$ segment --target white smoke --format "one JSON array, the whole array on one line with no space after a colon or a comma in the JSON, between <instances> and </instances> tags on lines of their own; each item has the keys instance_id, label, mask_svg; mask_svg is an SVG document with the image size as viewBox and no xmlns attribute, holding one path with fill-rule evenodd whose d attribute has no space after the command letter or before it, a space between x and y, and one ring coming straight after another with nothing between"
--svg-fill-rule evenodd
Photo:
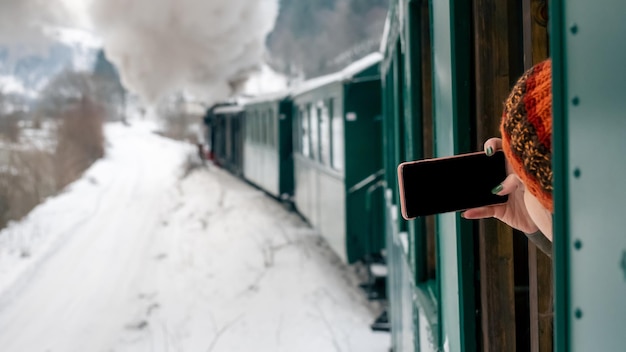
<instances>
[{"instance_id":1,"label":"white smoke","mask_svg":"<svg viewBox=\"0 0 626 352\"><path fill-rule=\"evenodd\" d=\"M32 51L47 42L48 38L44 33L47 27L66 25L74 19L63 2L42 0L0 0L0 44L25 52Z\"/></svg>"},{"instance_id":2,"label":"white smoke","mask_svg":"<svg viewBox=\"0 0 626 352\"><path fill-rule=\"evenodd\" d=\"M223 99L242 87L250 73L260 68L265 49L265 38L273 28L278 12L278 0L0 0L0 45L18 47L36 47L49 41L50 28L90 24L96 35L102 38L107 57L118 67L124 86L151 103L171 93L185 91L208 101ZM75 13L78 8L88 13L87 19L78 18Z\"/></svg>"},{"instance_id":3,"label":"white smoke","mask_svg":"<svg viewBox=\"0 0 626 352\"><path fill-rule=\"evenodd\" d=\"M241 87L250 73L260 66L265 48L265 38L273 28L278 12L278 0L94 0L89 9L96 31L103 39L106 55L119 68L124 86L151 102L170 93L184 90L194 95L212 101L225 98Z\"/></svg>"}]
</instances>

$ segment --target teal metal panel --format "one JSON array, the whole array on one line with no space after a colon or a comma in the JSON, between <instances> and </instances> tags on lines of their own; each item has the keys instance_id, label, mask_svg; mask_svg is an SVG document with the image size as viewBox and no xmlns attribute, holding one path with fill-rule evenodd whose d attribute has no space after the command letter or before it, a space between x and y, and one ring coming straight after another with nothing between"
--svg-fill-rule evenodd
<instances>
[{"instance_id":1,"label":"teal metal panel","mask_svg":"<svg viewBox=\"0 0 626 352\"><path fill-rule=\"evenodd\" d=\"M293 160L293 117L292 119L293 105L289 98L278 103L279 114L278 131L278 141L280 161L279 165L280 179L279 191L281 196L289 196L293 195L294 181L293 169L294 171Z\"/></svg>"},{"instance_id":2,"label":"teal metal panel","mask_svg":"<svg viewBox=\"0 0 626 352\"><path fill-rule=\"evenodd\" d=\"M279 149L279 144L276 140L270 143L266 141L261 142L251 139L247 132L244 136L244 157L243 169L244 177L250 182L256 185L275 197L281 197L281 177L289 177L289 175L281 171L283 167ZM269 99L266 101L249 104L245 106L245 112L246 128L251 128L253 123L256 129L265 128L269 136L274 139L278 138L280 132L279 127L279 118L278 113L279 101ZM265 119L259 118L266 115Z\"/></svg>"},{"instance_id":3,"label":"teal metal panel","mask_svg":"<svg viewBox=\"0 0 626 352\"><path fill-rule=\"evenodd\" d=\"M404 352L413 352L417 350L417 345L414 322L415 305L413 304L414 290L414 284L404 248L400 238L401 236L397 224L397 206L393 205L392 200L392 190L388 188L385 195L386 205L387 247L389 272L388 281L389 299L390 303L389 308L389 313L391 321L392 333L392 347L393 351Z\"/></svg>"},{"instance_id":4,"label":"teal metal panel","mask_svg":"<svg viewBox=\"0 0 626 352\"><path fill-rule=\"evenodd\" d=\"M347 241L346 245L349 264L361 259L370 254L380 253L384 246L383 204L382 189L380 182L382 176L380 172L383 167L382 160L382 137L380 133L382 124L381 107L381 84L380 79L374 79L367 81L346 83L344 97L345 114L349 113L356 117L351 121L346 120L345 131L345 182L347 190L346 199L347 227Z\"/></svg>"},{"instance_id":5,"label":"teal metal panel","mask_svg":"<svg viewBox=\"0 0 626 352\"><path fill-rule=\"evenodd\" d=\"M626 218L624 210L626 206L626 163L623 155L626 150L626 68L626 48L622 45L626 31L626 3L620 0L604 0L592 2L578 0L558 3L556 10L560 17L558 31L563 42L555 46L558 53L554 56L555 74L555 174L556 230L555 235L559 264L556 271L557 289L557 315L557 346L559 351L623 351L626 336Z\"/></svg>"},{"instance_id":6,"label":"teal metal panel","mask_svg":"<svg viewBox=\"0 0 626 352\"><path fill-rule=\"evenodd\" d=\"M471 114L469 107L470 37L469 13L471 13L471 3L463 0L438 0L431 3L431 20L433 32L432 42L433 62L433 88L435 132L435 156L448 156L469 151L470 147L469 118ZM471 224L461 219L458 213L451 213L437 216L437 248L439 256L437 272L440 283L440 339L444 351L472 351L476 350L475 331L475 315L473 271L474 266Z\"/></svg>"},{"instance_id":7,"label":"teal metal panel","mask_svg":"<svg viewBox=\"0 0 626 352\"><path fill-rule=\"evenodd\" d=\"M423 142L422 89L421 54L421 5L418 1L407 4L405 27L405 76L404 102L405 112L405 155L407 160L416 160L424 158ZM426 241L425 222L423 218L418 218L408 223L408 228L411 245L410 254L415 280L418 284L426 280Z\"/></svg>"},{"instance_id":8,"label":"teal metal panel","mask_svg":"<svg viewBox=\"0 0 626 352\"><path fill-rule=\"evenodd\" d=\"M566 34L563 29L563 9L564 5L562 0L554 0L550 5L550 23L551 35L550 48L553 64L552 68L553 110L553 132L554 204L554 259L554 284L555 288L554 346L555 351L568 352L567 341L569 302L569 287L567 277L567 269L569 246L568 231L566 227L568 210L567 195L567 173L560 170L568 170L567 155L567 136L565 132L567 126L564 112L566 103L564 96L563 64L565 60L563 49L563 38Z\"/></svg>"}]
</instances>

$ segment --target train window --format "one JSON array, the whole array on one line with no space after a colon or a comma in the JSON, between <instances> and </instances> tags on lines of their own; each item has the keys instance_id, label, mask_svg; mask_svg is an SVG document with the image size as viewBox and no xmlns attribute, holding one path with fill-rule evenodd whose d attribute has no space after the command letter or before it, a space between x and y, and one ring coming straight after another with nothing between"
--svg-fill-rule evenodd
<instances>
[{"instance_id":1,"label":"train window","mask_svg":"<svg viewBox=\"0 0 626 352\"><path fill-rule=\"evenodd\" d=\"M271 108L269 111L269 135L270 137L269 144L272 148L276 146L276 135L275 116L274 112Z\"/></svg>"},{"instance_id":2,"label":"train window","mask_svg":"<svg viewBox=\"0 0 626 352\"><path fill-rule=\"evenodd\" d=\"M256 111L252 113L250 117L251 133L251 138L252 142L256 144L257 139L257 135L256 118L257 115Z\"/></svg>"},{"instance_id":3,"label":"train window","mask_svg":"<svg viewBox=\"0 0 626 352\"><path fill-rule=\"evenodd\" d=\"M308 108L310 116L309 122L310 126L311 158L313 160L319 160L319 120L316 107L312 104L308 104Z\"/></svg>"},{"instance_id":4,"label":"train window","mask_svg":"<svg viewBox=\"0 0 626 352\"><path fill-rule=\"evenodd\" d=\"M270 121L271 117L269 111L265 111L264 114L264 119L263 121L265 133L264 145L268 146L270 145L271 137Z\"/></svg>"},{"instance_id":5,"label":"train window","mask_svg":"<svg viewBox=\"0 0 626 352\"><path fill-rule=\"evenodd\" d=\"M301 141L301 111L299 108L298 111L293 114L292 136L296 136L293 139L293 151L296 153L300 153L302 152Z\"/></svg>"},{"instance_id":6,"label":"train window","mask_svg":"<svg viewBox=\"0 0 626 352\"><path fill-rule=\"evenodd\" d=\"M330 125L330 119L329 115L328 108L322 100L317 103L317 110L319 117L320 122L319 126L320 130L320 162L325 165L330 165L331 144Z\"/></svg>"},{"instance_id":7,"label":"train window","mask_svg":"<svg viewBox=\"0 0 626 352\"><path fill-rule=\"evenodd\" d=\"M254 143L255 143L255 127L254 122L255 118L255 113L254 111L250 113L248 119L248 123L249 137L251 142Z\"/></svg>"},{"instance_id":8,"label":"train window","mask_svg":"<svg viewBox=\"0 0 626 352\"><path fill-rule=\"evenodd\" d=\"M309 117L308 110L301 108L300 110L301 126L302 126L301 130L302 136L301 140L302 150L302 155L309 158L310 152L309 127Z\"/></svg>"},{"instance_id":9,"label":"train window","mask_svg":"<svg viewBox=\"0 0 626 352\"><path fill-rule=\"evenodd\" d=\"M259 124L260 119L260 115L258 111L256 113L255 111L254 121L255 139L255 143L258 144L260 143L261 134L260 123Z\"/></svg>"},{"instance_id":10,"label":"train window","mask_svg":"<svg viewBox=\"0 0 626 352\"><path fill-rule=\"evenodd\" d=\"M267 112L263 112L262 114L263 118L262 121L262 125L263 135L262 144L267 146L269 143L269 127L268 125L269 117Z\"/></svg>"},{"instance_id":11,"label":"train window","mask_svg":"<svg viewBox=\"0 0 626 352\"><path fill-rule=\"evenodd\" d=\"M331 154L332 168L342 171L344 167L344 123L341 111L335 111L335 100L330 98L329 105L329 114L331 117Z\"/></svg>"}]
</instances>

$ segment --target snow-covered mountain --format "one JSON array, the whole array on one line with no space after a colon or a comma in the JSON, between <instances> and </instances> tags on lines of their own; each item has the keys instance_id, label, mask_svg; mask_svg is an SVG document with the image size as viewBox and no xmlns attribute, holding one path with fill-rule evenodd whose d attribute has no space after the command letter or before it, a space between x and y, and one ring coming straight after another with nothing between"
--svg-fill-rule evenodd
<instances>
[{"instance_id":1,"label":"snow-covered mountain","mask_svg":"<svg viewBox=\"0 0 626 352\"><path fill-rule=\"evenodd\" d=\"M0 93L34 98L53 76L64 70L73 70L80 71L92 69L98 52L101 46L100 41L88 32L77 29L55 28L46 32L54 40L48 47L33 51L26 55L18 54L5 47L0 47Z\"/></svg>"}]
</instances>

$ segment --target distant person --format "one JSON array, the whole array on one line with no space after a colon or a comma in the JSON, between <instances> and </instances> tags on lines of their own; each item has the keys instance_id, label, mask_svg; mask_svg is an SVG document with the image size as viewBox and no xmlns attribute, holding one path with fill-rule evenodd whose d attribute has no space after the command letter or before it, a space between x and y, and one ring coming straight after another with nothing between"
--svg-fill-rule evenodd
<instances>
[{"instance_id":1,"label":"distant person","mask_svg":"<svg viewBox=\"0 0 626 352\"><path fill-rule=\"evenodd\" d=\"M542 251L551 256L553 232L553 184L552 157L552 102L551 79L551 60L546 60L529 69L517 82L506 101L500 129L502 138L492 138L486 141L484 148L487 155L492 156L496 150L503 149L507 162L507 177L502 183L493 189L492 193L500 195L508 195L508 201L503 204L471 209L464 212L462 216L468 219L497 218L512 227L526 233L530 240L538 246Z\"/></svg>"}]
</instances>

